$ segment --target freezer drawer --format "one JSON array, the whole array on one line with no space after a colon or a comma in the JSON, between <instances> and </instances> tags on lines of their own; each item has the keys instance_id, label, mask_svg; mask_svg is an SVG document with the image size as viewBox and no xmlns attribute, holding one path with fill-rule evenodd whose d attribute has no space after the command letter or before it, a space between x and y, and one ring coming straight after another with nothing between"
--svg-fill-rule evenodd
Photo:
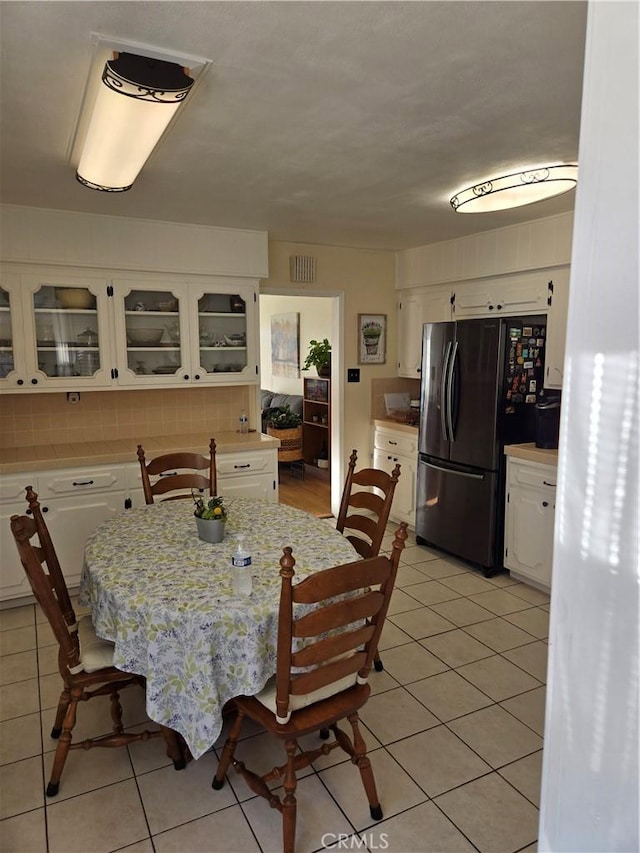
<instances>
[{"instance_id":1,"label":"freezer drawer","mask_svg":"<svg viewBox=\"0 0 640 853\"><path fill-rule=\"evenodd\" d=\"M488 568L494 567L497 528L496 521L497 492L499 476L497 472L474 472L457 470L438 460L427 460L421 457L418 462L417 491L416 534L420 541L433 545L461 558Z\"/></svg>"}]
</instances>

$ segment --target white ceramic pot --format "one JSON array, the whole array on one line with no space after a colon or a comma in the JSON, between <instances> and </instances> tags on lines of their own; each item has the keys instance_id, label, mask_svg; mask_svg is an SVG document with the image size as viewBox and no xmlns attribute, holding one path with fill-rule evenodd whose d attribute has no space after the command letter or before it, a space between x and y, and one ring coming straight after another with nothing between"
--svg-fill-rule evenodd
<instances>
[{"instance_id":1,"label":"white ceramic pot","mask_svg":"<svg viewBox=\"0 0 640 853\"><path fill-rule=\"evenodd\" d=\"M222 541L224 537L225 527L225 520L205 519L195 516L196 523L199 537L203 540L210 543L218 543Z\"/></svg>"}]
</instances>

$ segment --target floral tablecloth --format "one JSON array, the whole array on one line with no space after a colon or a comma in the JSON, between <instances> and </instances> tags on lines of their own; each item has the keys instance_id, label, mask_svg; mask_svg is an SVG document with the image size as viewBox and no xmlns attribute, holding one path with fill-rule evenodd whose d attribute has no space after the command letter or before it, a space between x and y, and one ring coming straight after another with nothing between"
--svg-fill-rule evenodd
<instances>
[{"instance_id":1,"label":"floral tablecloth","mask_svg":"<svg viewBox=\"0 0 640 853\"><path fill-rule=\"evenodd\" d=\"M147 678L147 713L151 719L182 733L195 759L207 751L218 737L222 725L221 708L234 695L258 693L275 672L278 606L280 589L279 562L284 546L292 546L297 581L314 571L359 559L349 542L327 522L278 503L240 498L225 499L228 515L224 541L214 545L198 539L191 501L171 501L129 510L102 524L87 540L79 603L91 605L97 635L115 643L114 665L125 671L141 674ZM252 555L253 591L249 598L234 597L231 587L231 556L239 534L245 535L244 544Z\"/></svg>"}]
</instances>

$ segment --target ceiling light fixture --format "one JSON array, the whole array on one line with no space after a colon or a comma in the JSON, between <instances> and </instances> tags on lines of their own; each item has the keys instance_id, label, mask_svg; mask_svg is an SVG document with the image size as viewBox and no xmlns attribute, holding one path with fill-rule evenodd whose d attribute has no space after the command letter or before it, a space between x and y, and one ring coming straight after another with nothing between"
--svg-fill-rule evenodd
<instances>
[{"instance_id":1,"label":"ceiling light fixture","mask_svg":"<svg viewBox=\"0 0 640 853\"><path fill-rule=\"evenodd\" d=\"M102 72L102 84L99 89L87 131L76 175L77 181L92 189L108 192L123 192L131 188L134 181L176 112L190 91L194 81L179 64L159 59L125 52L116 53L113 59L107 61Z\"/></svg>"},{"instance_id":2,"label":"ceiling light fixture","mask_svg":"<svg viewBox=\"0 0 640 853\"><path fill-rule=\"evenodd\" d=\"M577 164L561 164L527 168L509 175L488 179L470 187L458 191L449 200L454 211L461 213L477 213L494 211L518 207L556 196L573 189L577 183Z\"/></svg>"}]
</instances>

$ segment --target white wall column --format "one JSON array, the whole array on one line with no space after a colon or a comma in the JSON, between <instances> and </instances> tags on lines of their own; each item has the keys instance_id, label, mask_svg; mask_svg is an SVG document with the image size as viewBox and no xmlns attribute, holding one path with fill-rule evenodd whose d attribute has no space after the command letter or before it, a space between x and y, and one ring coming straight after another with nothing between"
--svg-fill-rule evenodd
<instances>
[{"instance_id":1,"label":"white wall column","mask_svg":"<svg viewBox=\"0 0 640 853\"><path fill-rule=\"evenodd\" d=\"M639 658L638 463L639 329L638 252L639 217L638 50L639 5L635 2L591 2L589 7L579 159L579 177L575 213L558 482L551 609L550 652L539 843L539 851L636 851L640 849L639 815L638 662Z\"/></svg>"}]
</instances>

